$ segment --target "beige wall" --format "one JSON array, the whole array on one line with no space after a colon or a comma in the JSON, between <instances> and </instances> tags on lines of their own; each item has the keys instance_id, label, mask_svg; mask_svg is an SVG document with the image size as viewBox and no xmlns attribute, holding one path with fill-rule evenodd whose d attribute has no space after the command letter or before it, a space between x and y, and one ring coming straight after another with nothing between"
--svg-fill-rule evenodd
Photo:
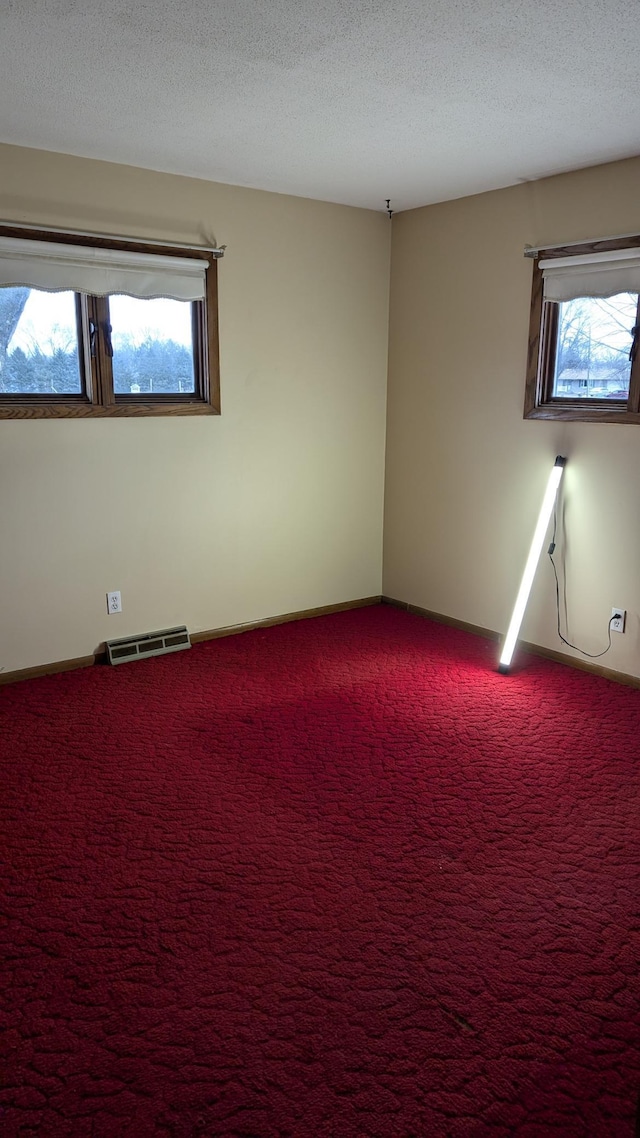
<instances>
[{"instance_id":1,"label":"beige wall","mask_svg":"<svg viewBox=\"0 0 640 1138\"><path fill-rule=\"evenodd\" d=\"M8 671L91 653L104 639L184 622L193 632L380 593L390 228L385 215L37 151L0 146L0 218L188 242L212 240L229 245L219 273L220 301L222 417L110 420L0 421L0 668ZM121 589L124 613L107 617L105 592Z\"/></svg>"},{"instance_id":2,"label":"beige wall","mask_svg":"<svg viewBox=\"0 0 640 1138\"><path fill-rule=\"evenodd\" d=\"M221 418L0 422L0 667L6 671L90 653L106 638L185 621L193 632L380 592L390 227L384 215L15 147L0 147L0 218L183 241L215 240L230 247L220 269L222 412ZM636 491L640 481L640 428L629 426L524 422L522 412L531 264L522 257L523 246L640 230L640 158L397 215L393 222L385 528L385 593L497 631L505 629L549 466L556 452L568 454L565 502L570 633L589 652L603 647L612 604L629 610L628 628L602 663L640 676L640 530ZM525 638L558 649L552 576L546 563L540 568L524 630ZM123 615L107 618L104 593L122 590Z\"/></svg>"},{"instance_id":3,"label":"beige wall","mask_svg":"<svg viewBox=\"0 0 640 1138\"><path fill-rule=\"evenodd\" d=\"M567 590L571 638L592 654L606 646L607 624L613 604L628 608L627 635L613 637L613 647L601 664L640 676L639 625L640 603L640 426L548 423L522 420L532 262L523 259L524 244L554 243L640 231L640 158L404 213L393 220L385 524L384 593L456 618L499 631L506 629L548 472L557 452L568 456L565 492ZM555 632L555 596L551 569L546 560L539 570L522 635L531 642L565 651Z\"/></svg>"}]
</instances>

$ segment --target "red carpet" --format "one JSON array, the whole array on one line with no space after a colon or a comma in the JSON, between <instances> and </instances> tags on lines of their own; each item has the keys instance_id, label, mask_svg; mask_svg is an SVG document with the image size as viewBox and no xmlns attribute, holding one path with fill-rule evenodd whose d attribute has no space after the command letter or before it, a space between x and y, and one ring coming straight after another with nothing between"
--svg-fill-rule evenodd
<instances>
[{"instance_id":1,"label":"red carpet","mask_svg":"<svg viewBox=\"0 0 640 1138\"><path fill-rule=\"evenodd\" d=\"M153 661L60 675L4 688L0 695L2 843L7 855L3 932L3 1089L0 1095L0 1133L5 1137L125 1138L219 1136L313 1138L509 1138L632 1138L640 1074L638 1035L640 766L640 692L530 657L511 678L494 672L496 645L383 606L254 632Z\"/></svg>"}]
</instances>

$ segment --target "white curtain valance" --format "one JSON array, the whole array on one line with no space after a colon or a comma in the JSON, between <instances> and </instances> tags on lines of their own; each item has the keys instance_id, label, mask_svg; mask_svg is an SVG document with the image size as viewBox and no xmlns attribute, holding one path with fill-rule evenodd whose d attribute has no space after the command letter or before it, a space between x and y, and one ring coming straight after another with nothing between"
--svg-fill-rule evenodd
<instances>
[{"instance_id":1,"label":"white curtain valance","mask_svg":"<svg viewBox=\"0 0 640 1138\"><path fill-rule=\"evenodd\" d=\"M170 298L185 301L197 301L205 298L207 261L196 257L190 258L123 251L86 246L16 238L0 237L0 286L26 286L47 291L71 291L101 296L123 294L141 298Z\"/></svg>"},{"instance_id":2,"label":"white curtain valance","mask_svg":"<svg viewBox=\"0 0 640 1138\"><path fill-rule=\"evenodd\" d=\"M613 251L539 260L539 266L543 274L543 288L545 300L562 302L582 297L608 297L626 292L640 293L640 248L628 248Z\"/></svg>"}]
</instances>

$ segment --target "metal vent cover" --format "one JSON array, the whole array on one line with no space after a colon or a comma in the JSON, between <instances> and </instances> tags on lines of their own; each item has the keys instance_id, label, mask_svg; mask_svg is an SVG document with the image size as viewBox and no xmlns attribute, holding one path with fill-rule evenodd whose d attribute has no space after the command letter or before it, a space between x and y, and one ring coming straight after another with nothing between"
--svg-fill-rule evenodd
<instances>
[{"instance_id":1,"label":"metal vent cover","mask_svg":"<svg viewBox=\"0 0 640 1138\"><path fill-rule=\"evenodd\" d=\"M186 626L179 626L173 628L119 639L106 642L108 662L113 665L122 663L137 659L146 658L183 650L191 647L190 637Z\"/></svg>"}]
</instances>

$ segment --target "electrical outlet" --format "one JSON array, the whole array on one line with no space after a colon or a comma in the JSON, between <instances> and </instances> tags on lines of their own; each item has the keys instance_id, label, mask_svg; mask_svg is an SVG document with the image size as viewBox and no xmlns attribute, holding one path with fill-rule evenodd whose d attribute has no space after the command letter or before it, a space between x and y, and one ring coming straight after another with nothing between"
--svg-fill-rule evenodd
<instances>
[{"instance_id":1,"label":"electrical outlet","mask_svg":"<svg viewBox=\"0 0 640 1138\"><path fill-rule=\"evenodd\" d=\"M627 611L619 607L613 607L611 615L610 628L612 632L624 633L625 629L626 612Z\"/></svg>"},{"instance_id":2,"label":"electrical outlet","mask_svg":"<svg viewBox=\"0 0 640 1138\"><path fill-rule=\"evenodd\" d=\"M120 590L106 593L107 599L107 610L109 615L122 612L122 603Z\"/></svg>"}]
</instances>

